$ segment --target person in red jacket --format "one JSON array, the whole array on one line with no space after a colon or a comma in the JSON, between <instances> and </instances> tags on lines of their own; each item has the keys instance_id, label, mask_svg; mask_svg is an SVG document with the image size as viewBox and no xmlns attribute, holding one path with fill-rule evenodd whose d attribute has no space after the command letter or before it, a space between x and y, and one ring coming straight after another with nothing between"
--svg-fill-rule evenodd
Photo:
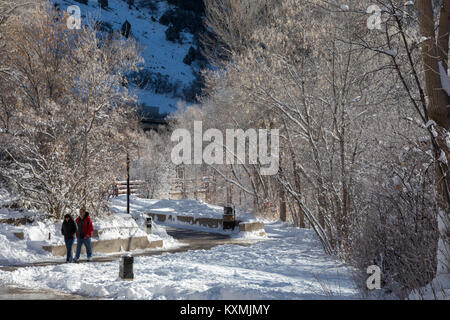
<instances>
[{"instance_id":1,"label":"person in red jacket","mask_svg":"<svg viewBox=\"0 0 450 320\"><path fill-rule=\"evenodd\" d=\"M91 237L93 236L93 226L91 218L89 216L89 211L88 213L84 207L79 210L79 216L75 222L77 226L77 233L76 231L77 239L77 243L76 254L74 262L78 262L80 257L82 244L84 244L86 250L88 261L92 261Z\"/></svg>"}]
</instances>

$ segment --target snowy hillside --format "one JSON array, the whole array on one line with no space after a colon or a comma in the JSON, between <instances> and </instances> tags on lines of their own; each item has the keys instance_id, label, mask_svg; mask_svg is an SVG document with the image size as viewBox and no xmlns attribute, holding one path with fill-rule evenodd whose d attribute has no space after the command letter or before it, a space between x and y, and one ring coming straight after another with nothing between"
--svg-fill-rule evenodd
<instances>
[{"instance_id":1,"label":"snowy hillside","mask_svg":"<svg viewBox=\"0 0 450 320\"><path fill-rule=\"evenodd\" d=\"M145 60L142 71L129 77L129 88L135 90L140 103L148 107L158 107L160 114L169 113L176 110L177 104L193 99L198 89L196 74L199 69L197 42L193 33L201 23L201 18L197 13L187 10L182 10L175 5L171 5L167 1L153 0L135 0L133 5L129 5L126 0L109 0L107 8L101 8L96 0L52 0L53 4L65 12L69 6L76 5L81 9L82 25L95 21L99 22L100 31L106 34L110 32L120 32L126 20L130 23L131 28L129 37L137 40L142 46L142 55Z\"/></svg>"}]
</instances>

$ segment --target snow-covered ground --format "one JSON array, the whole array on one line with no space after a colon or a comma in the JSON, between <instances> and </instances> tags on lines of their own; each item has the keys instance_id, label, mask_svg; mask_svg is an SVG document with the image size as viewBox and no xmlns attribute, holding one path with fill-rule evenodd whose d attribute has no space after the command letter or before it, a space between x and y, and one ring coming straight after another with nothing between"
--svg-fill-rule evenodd
<instances>
[{"instance_id":1,"label":"snow-covered ground","mask_svg":"<svg viewBox=\"0 0 450 320\"><path fill-rule=\"evenodd\" d=\"M64 292L110 299L234 299L238 300L253 299L358 299L360 296L352 279L352 270L341 263L326 255L312 231L289 227L281 222L266 224L269 240L258 242L248 247L233 245L218 246L208 251L202 250L156 256L135 257L134 269L135 279L131 282L121 281L118 276L119 268L119 261L103 263L75 264L67 264L55 266L21 268L11 272L0 271L0 283L25 286L30 288L59 290Z\"/></svg>"},{"instance_id":2,"label":"snow-covered ground","mask_svg":"<svg viewBox=\"0 0 450 320\"><path fill-rule=\"evenodd\" d=\"M110 208L112 214L99 217L92 217L94 229L98 231L98 240L122 239L132 237L148 237L149 241L163 240L163 250L176 248L183 245L167 234L164 228L153 221L152 234L146 235L146 213L150 212L171 213L178 215L187 215L199 217L222 218L223 208L192 200L153 200L143 199L132 196L131 203L131 216L126 213L126 196L123 195L111 201ZM61 261L63 257L55 257L41 247L51 245L65 245L61 231L62 221L55 222L47 220L41 212L22 210L18 211L13 209L0 208L0 219L21 218L31 218L35 222L28 224L15 226L10 224L0 223L0 265L16 265L44 261ZM259 240L265 238L252 233L240 233L227 230L208 228L196 225L183 225L183 228L233 235L234 239L251 240ZM13 197L4 190L0 194L1 205L8 205ZM15 234L23 234L23 239L19 239ZM246 216L247 220L251 220L252 216ZM180 226L175 220L173 225ZM100 256L100 254L94 252L94 256Z\"/></svg>"},{"instance_id":3,"label":"snow-covered ground","mask_svg":"<svg viewBox=\"0 0 450 320\"><path fill-rule=\"evenodd\" d=\"M52 256L49 252L44 250L42 246L55 245L64 245L64 240L61 231L62 222L57 222L43 218L41 214L35 212L31 213L27 211L17 211L5 208L0 209L0 216L4 219L26 217L33 217L35 222L17 226L10 224L0 223L0 265L18 265L28 263L47 261L63 261L66 257L58 257ZM163 240L163 250L180 247L182 245L166 233L164 229L155 224L153 228L153 234L146 235L145 225L139 224L130 216L122 213L116 213L111 215L98 218L92 217L94 230L98 230L98 237L94 238L93 241L101 240L122 239L133 237L147 237L149 241ZM23 235L23 239L18 238L15 234L19 234ZM94 252L94 257L104 255ZM148 249L151 250L161 250L159 249Z\"/></svg>"},{"instance_id":4,"label":"snow-covered ground","mask_svg":"<svg viewBox=\"0 0 450 320\"><path fill-rule=\"evenodd\" d=\"M165 199L159 200L144 199L135 196L131 196L130 201L130 209L131 213L152 213L181 216L190 216L196 218L209 218L222 219L224 212L224 208L221 206L212 205L201 201L189 199L179 200L169 200ZM116 213L119 212L126 212L126 195L120 195L120 196L111 200L111 211ZM235 217L239 220L248 222L257 221L257 220L253 215L242 212L237 212Z\"/></svg>"},{"instance_id":5,"label":"snow-covered ground","mask_svg":"<svg viewBox=\"0 0 450 320\"><path fill-rule=\"evenodd\" d=\"M450 274L446 273L447 274L441 274L436 277L431 283L424 287L410 293L408 299L413 300L450 300Z\"/></svg>"},{"instance_id":6,"label":"snow-covered ground","mask_svg":"<svg viewBox=\"0 0 450 320\"><path fill-rule=\"evenodd\" d=\"M0 265L11 265L35 262L52 259L52 257L50 253L43 250L42 245L49 242L43 239L48 239L48 234L55 235L57 231L56 232L55 224L50 225L42 222L36 222L26 228L22 228L7 224L0 224ZM24 232L25 239L21 240L14 235L15 232Z\"/></svg>"}]
</instances>

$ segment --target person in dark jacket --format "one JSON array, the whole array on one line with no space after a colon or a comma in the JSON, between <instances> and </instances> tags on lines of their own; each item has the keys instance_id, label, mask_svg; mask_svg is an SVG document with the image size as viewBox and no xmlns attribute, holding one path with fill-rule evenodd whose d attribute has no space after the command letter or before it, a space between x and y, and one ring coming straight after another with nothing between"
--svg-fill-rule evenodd
<instances>
[{"instance_id":1,"label":"person in dark jacket","mask_svg":"<svg viewBox=\"0 0 450 320\"><path fill-rule=\"evenodd\" d=\"M77 218L75 222L77 226L77 243L76 254L74 262L78 262L81 252L81 248L84 243L84 247L85 245L88 261L92 261L91 238L93 234L93 226L92 221L89 216L89 212L87 212L85 208L81 208L79 212L80 214L78 218Z\"/></svg>"},{"instance_id":2,"label":"person in dark jacket","mask_svg":"<svg viewBox=\"0 0 450 320\"><path fill-rule=\"evenodd\" d=\"M62 234L64 237L65 243L67 250L67 255L66 262L72 263L73 261L73 251L72 249L74 241L74 236L77 230L76 225L73 219L69 213L64 216L64 220L61 229Z\"/></svg>"}]
</instances>

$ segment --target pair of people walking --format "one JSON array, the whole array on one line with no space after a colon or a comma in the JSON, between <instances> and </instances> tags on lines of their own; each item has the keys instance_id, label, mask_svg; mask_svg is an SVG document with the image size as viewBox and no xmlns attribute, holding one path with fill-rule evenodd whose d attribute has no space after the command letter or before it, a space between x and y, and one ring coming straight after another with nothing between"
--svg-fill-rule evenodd
<instances>
[{"instance_id":1,"label":"pair of people walking","mask_svg":"<svg viewBox=\"0 0 450 320\"><path fill-rule=\"evenodd\" d=\"M67 250L67 255L66 262L78 262L80 257L82 245L85 245L88 261L92 261L91 238L93 234L93 226L92 221L89 215L85 208L81 208L79 212L79 216L74 221L70 214L66 214L62 226L61 231L64 236L64 238ZM76 250L75 259L73 259L73 254L72 247L74 243L75 235L77 239L77 245Z\"/></svg>"}]
</instances>

